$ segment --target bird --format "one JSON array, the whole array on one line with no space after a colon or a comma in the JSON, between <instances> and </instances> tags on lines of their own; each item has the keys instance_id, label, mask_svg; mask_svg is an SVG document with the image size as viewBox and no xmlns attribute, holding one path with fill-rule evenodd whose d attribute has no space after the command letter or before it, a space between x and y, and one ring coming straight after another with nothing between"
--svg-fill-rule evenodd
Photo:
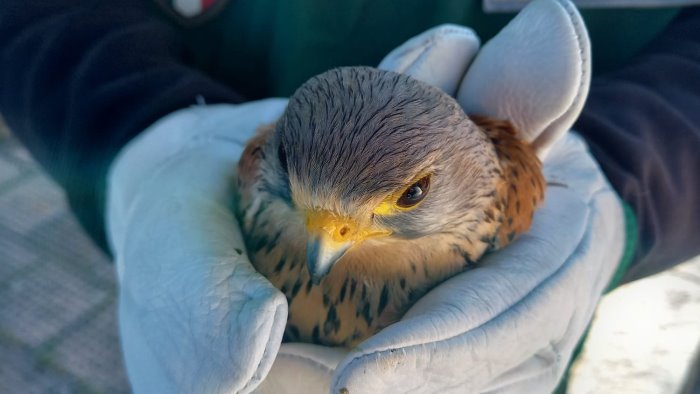
<instances>
[{"instance_id":1,"label":"bird","mask_svg":"<svg viewBox=\"0 0 700 394\"><path fill-rule=\"evenodd\" d=\"M288 317L283 340L351 348L395 322L425 293L452 276L477 266L481 256L503 247L530 227L534 212L543 200L546 186L539 157L509 121L465 113L456 100L442 90L404 74L362 66L334 68L309 79L294 92L279 120L260 127L246 145L237 166L235 213L241 225L246 251L253 266L287 297Z\"/></svg>"}]
</instances>

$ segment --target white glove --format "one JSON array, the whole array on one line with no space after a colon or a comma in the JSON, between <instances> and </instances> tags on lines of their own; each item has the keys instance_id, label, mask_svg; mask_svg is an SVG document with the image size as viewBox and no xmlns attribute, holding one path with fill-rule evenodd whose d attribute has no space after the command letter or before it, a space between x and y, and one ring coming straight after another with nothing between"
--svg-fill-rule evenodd
<instances>
[{"instance_id":1,"label":"white glove","mask_svg":"<svg viewBox=\"0 0 700 394\"><path fill-rule=\"evenodd\" d=\"M275 121L286 107L286 100L274 99L239 105L197 106L173 113L150 127L124 149L113 165L109 180L107 220L110 243L116 259L119 283L119 317L121 338L127 372L135 393L184 393L249 392L265 377L274 359L281 342L287 314L286 298L254 269L247 258L237 223L231 212L232 180L238 158L258 125Z\"/></svg>"}]
</instances>

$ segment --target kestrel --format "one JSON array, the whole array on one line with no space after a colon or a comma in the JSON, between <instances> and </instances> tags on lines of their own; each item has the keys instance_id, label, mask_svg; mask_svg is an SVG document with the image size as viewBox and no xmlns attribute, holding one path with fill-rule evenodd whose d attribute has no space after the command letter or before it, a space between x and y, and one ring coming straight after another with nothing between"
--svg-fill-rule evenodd
<instances>
[{"instance_id":1,"label":"kestrel","mask_svg":"<svg viewBox=\"0 0 700 394\"><path fill-rule=\"evenodd\" d=\"M247 145L239 162L237 212L244 234L248 255L255 268L287 296L289 309L285 340L344 346L353 346L400 318L417 299L444 280L473 266L485 252L501 248L530 227L533 212L544 197L545 184L539 159L508 122L466 115L454 99L439 89L405 75L366 67L345 67L331 70L308 80L292 96L282 117L275 124L261 127Z\"/></svg>"}]
</instances>

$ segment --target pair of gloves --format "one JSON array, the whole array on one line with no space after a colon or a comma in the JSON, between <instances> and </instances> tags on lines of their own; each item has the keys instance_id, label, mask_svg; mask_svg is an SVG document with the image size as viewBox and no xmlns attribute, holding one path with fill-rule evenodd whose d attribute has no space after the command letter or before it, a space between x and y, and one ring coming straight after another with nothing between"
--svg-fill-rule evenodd
<instances>
[{"instance_id":1,"label":"pair of gloves","mask_svg":"<svg viewBox=\"0 0 700 394\"><path fill-rule=\"evenodd\" d=\"M530 231L505 248L484 258L478 268L453 277L421 298L402 319L353 349L281 342L287 315L286 298L252 267L246 255L240 230L231 210L235 165L246 143L258 126L275 121L285 109L286 99L269 99L238 105L194 106L174 113L158 121L123 149L109 173L108 231L118 270L120 330L127 371L135 393L217 392L324 393L434 392L483 393L551 393L565 372L573 350L588 325L600 297L613 276L626 246L622 205L578 135L568 131L583 106L590 78L590 51L586 30L578 13L568 0L534 0L498 35L481 48L476 34L467 28L452 25L436 27L406 42L387 56L378 67L404 73L437 86L456 97L466 111L510 120L537 149L550 185Z\"/></svg>"}]
</instances>

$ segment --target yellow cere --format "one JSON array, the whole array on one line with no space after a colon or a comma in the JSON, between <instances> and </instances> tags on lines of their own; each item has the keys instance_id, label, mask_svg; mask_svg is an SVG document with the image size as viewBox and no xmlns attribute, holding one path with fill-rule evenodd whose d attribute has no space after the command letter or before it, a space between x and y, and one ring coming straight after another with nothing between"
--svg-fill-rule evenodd
<instances>
[{"instance_id":1,"label":"yellow cere","mask_svg":"<svg viewBox=\"0 0 700 394\"><path fill-rule=\"evenodd\" d=\"M308 211L306 215L306 226L309 233L318 235L331 240L336 243L353 242L361 241L367 238L389 235L390 231L383 229L379 229L368 226L362 226L356 221L350 218L341 217L327 211Z\"/></svg>"},{"instance_id":2,"label":"yellow cere","mask_svg":"<svg viewBox=\"0 0 700 394\"><path fill-rule=\"evenodd\" d=\"M350 239L355 235L358 226L354 221L344 218L339 217L327 211L307 211L306 225L309 233L317 234L323 236L328 237L336 242L344 242Z\"/></svg>"}]
</instances>

